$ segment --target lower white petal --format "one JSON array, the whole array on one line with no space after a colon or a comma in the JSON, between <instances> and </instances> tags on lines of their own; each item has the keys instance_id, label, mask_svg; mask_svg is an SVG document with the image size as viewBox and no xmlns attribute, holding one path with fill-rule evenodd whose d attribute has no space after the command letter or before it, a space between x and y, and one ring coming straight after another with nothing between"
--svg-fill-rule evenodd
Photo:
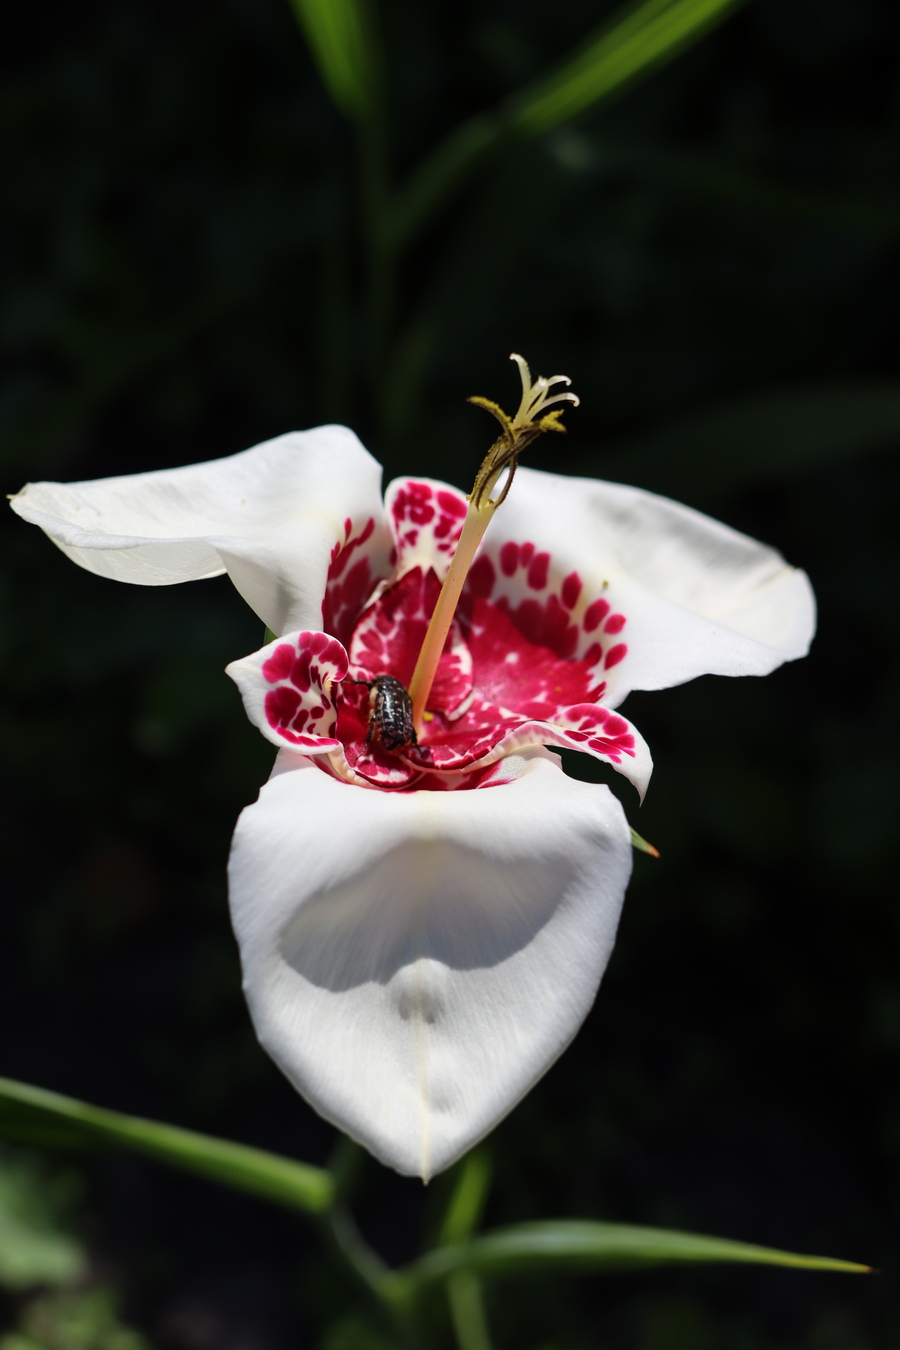
<instances>
[{"instance_id":1,"label":"lower white petal","mask_svg":"<svg viewBox=\"0 0 900 1350\"><path fill-rule=\"evenodd\" d=\"M231 907L243 962L245 991L260 1042L313 1107L400 1173L428 1177L450 1165L503 1118L566 1048L590 1008L611 951L631 865L630 835L621 807L608 788L568 779L551 753L539 749L503 762L507 783L468 791L391 793L366 790L330 778L305 759L283 754L257 802L242 813L235 833L230 864Z\"/></svg>"}]
</instances>

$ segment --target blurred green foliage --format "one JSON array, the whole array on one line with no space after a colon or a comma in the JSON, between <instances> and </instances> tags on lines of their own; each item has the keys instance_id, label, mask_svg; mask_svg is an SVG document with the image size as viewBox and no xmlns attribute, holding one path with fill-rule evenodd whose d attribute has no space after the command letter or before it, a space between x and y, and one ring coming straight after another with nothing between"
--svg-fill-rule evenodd
<instances>
[{"instance_id":1,"label":"blurred green foliage","mask_svg":"<svg viewBox=\"0 0 900 1350\"><path fill-rule=\"evenodd\" d=\"M87 1245L74 1231L73 1212L84 1198L81 1177L71 1168L59 1169L35 1155L3 1146L0 1150L0 1299L4 1328L0 1333L0 1350L147 1350L147 1342L137 1333L123 1326L117 1314L117 1300L112 1290L98 1281L96 1271L90 1278Z\"/></svg>"},{"instance_id":2,"label":"blurred green foliage","mask_svg":"<svg viewBox=\"0 0 900 1350\"><path fill-rule=\"evenodd\" d=\"M565 442L534 446L534 467L613 476L677 496L775 544L810 572L821 603L820 634L809 660L760 682L703 681L626 705L655 752L656 777L635 825L662 850L660 862L638 856L618 947L594 1011L574 1045L492 1138L491 1226L559 1216L681 1228L870 1261L886 1273L870 1282L772 1271L687 1271L502 1285L487 1295L496 1344L538 1350L886 1350L897 1342L900 989L894 872L900 391L897 370L900 89L895 58L900 16L890 0L755 0L649 80L533 139L494 135L496 114L568 61L614 7L529 0L385 0L368 14L380 33L380 109L361 137L331 101L288 3L274 0L91 3L16 10L0 106L7 147L0 449L8 492L30 477L82 478L194 462L332 418L352 424L393 474L423 471L467 487L492 432L465 395L512 396L511 349L544 373L567 372L582 399ZM3 530L0 732L8 791L0 967L3 1073L101 1104L324 1164L334 1135L291 1091L252 1041L226 916L223 866L233 821L268 772L270 751L248 724L221 667L259 644L258 624L223 581L143 593L80 572L13 518ZM129 1156L83 1158L88 1245L122 1294L123 1316L157 1350L270 1350L391 1344L361 1324L362 1307L289 1214ZM453 1178L422 1188L367 1165L356 1182L361 1229L391 1264L414 1259L420 1234L438 1231ZM468 126L458 175L439 199L421 173ZM11 1296L0 1302L2 1330L41 1341ZM398 212L394 235L375 236L389 200ZM38 1295L59 1311L76 1294Z\"/></svg>"},{"instance_id":3,"label":"blurred green foliage","mask_svg":"<svg viewBox=\"0 0 900 1350\"><path fill-rule=\"evenodd\" d=\"M16 1329L0 1337L0 1350L148 1350L148 1342L138 1333L122 1324L118 1317L113 1296L106 1289L95 1289L83 1293L58 1291L41 1295L28 1304Z\"/></svg>"},{"instance_id":4,"label":"blurred green foliage","mask_svg":"<svg viewBox=\"0 0 900 1350\"><path fill-rule=\"evenodd\" d=\"M10 1289L23 1289L36 1284L55 1284L73 1281L85 1272L85 1256L79 1242L62 1227L64 1212L72 1197L72 1176L55 1176L28 1156L3 1148L0 1152L0 1285Z\"/></svg>"}]
</instances>

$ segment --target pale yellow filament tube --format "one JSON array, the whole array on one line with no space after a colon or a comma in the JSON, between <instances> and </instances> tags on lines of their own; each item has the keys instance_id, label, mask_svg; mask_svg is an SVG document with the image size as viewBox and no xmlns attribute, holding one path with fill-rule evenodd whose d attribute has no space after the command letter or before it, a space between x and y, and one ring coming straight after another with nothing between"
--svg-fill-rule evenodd
<instances>
[{"instance_id":1,"label":"pale yellow filament tube","mask_svg":"<svg viewBox=\"0 0 900 1350\"><path fill-rule=\"evenodd\" d=\"M486 500L479 509L470 501L460 538L436 604L409 687L409 692L413 705L413 720L418 736L422 733L423 717L441 656L470 566L495 509L495 505Z\"/></svg>"}]
</instances>

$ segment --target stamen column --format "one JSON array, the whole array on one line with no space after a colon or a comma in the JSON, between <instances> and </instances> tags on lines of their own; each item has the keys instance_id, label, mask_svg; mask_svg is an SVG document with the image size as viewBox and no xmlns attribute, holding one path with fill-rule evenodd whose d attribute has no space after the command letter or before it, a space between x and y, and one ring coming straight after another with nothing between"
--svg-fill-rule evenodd
<instances>
[{"instance_id":1,"label":"stamen column","mask_svg":"<svg viewBox=\"0 0 900 1350\"><path fill-rule=\"evenodd\" d=\"M565 431L560 419L563 410L558 408L540 417L548 406L565 401L578 405L578 397L569 391L551 395L550 390L558 383L571 383L566 376L540 377L532 382L528 365L519 354L510 357L518 366L522 384L522 399L515 415L512 419L495 403L480 396L468 400L485 408L500 422L503 433L490 449L476 477L461 535L430 622L409 687L413 708L413 720L417 735L423 736L424 714L443 650L469 569L492 516L504 500L512 484L519 454L544 431ZM498 498L494 500L491 495L505 470L509 473Z\"/></svg>"}]
</instances>

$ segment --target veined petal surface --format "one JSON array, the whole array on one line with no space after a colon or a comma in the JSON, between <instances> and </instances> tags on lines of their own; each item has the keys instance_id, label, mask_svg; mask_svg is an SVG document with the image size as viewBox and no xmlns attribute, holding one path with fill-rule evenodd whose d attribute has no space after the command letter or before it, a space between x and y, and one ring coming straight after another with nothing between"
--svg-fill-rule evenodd
<instances>
[{"instance_id":1,"label":"veined petal surface","mask_svg":"<svg viewBox=\"0 0 900 1350\"><path fill-rule=\"evenodd\" d=\"M537 749L505 760L472 791L369 792L329 777L301 756L283 753L256 803L242 813L235 833L230 866L231 913L242 956L245 990L260 1042L314 1108L402 1174L430 1176L449 1166L503 1118L564 1050L589 1010L611 951L632 861L629 831L621 807L607 788L566 779L552 753Z\"/></svg>"},{"instance_id":2,"label":"veined petal surface","mask_svg":"<svg viewBox=\"0 0 900 1350\"><path fill-rule=\"evenodd\" d=\"M71 559L98 575L145 585L164 585L229 573L240 593L274 632L323 626L322 605L331 566L365 534L365 552L371 568L370 588L388 573L391 543L380 495L381 468L346 427L326 426L303 432L289 433L230 457L182 468L69 484L29 483L10 503L19 515L43 529Z\"/></svg>"},{"instance_id":3,"label":"veined petal surface","mask_svg":"<svg viewBox=\"0 0 900 1350\"><path fill-rule=\"evenodd\" d=\"M639 489L590 479L577 479L520 468L513 488L486 537L481 555L495 573L494 598L503 595L514 613L525 597L545 626L563 622L562 613L579 633L576 656L586 641L599 643L606 685L603 703L614 708L633 689L661 689L704 674L763 675L807 652L815 627L815 601L806 574L788 565L780 553L688 507Z\"/></svg>"}]
</instances>

